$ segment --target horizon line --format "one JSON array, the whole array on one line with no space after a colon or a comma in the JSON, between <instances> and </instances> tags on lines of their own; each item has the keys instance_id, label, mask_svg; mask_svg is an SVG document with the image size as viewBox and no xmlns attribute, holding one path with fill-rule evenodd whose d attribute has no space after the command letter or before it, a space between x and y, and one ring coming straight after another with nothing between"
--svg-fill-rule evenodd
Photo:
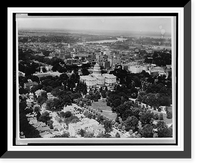
<instances>
[{"instance_id":1,"label":"horizon line","mask_svg":"<svg viewBox=\"0 0 200 167\"><path fill-rule=\"evenodd\" d=\"M35 28L19 27L18 26L18 30L46 30L51 31L49 30L56 31L65 31L78 32L76 31L81 32L82 30L83 34L85 32L91 31L91 33L98 32L102 32L102 33L106 32L121 33L144 33L159 34L161 35L159 31L139 31L123 30L115 30L109 29L111 30L107 30L103 29L105 30L91 29L75 29L59 28L40 28L42 27L38 28L33 27ZM171 32L166 32L165 35L169 36L170 35L171 37Z\"/></svg>"}]
</instances>

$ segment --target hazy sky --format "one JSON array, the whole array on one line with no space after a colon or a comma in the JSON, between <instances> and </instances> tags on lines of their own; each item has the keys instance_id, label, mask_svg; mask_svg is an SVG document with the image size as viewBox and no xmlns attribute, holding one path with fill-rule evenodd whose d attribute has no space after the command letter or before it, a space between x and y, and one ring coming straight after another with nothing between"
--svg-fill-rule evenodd
<instances>
[{"instance_id":1,"label":"hazy sky","mask_svg":"<svg viewBox=\"0 0 200 167\"><path fill-rule=\"evenodd\" d=\"M161 32L161 30L165 33L171 33L171 18L169 17L136 17L132 16L124 17L112 17L104 16L106 17L101 16L95 17L91 16L87 17L79 16L70 16L66 17L32 17L18 18L17 20L19 29L24 28L31 28L36 29L34 28L41 29L39 28L46 29L61 29L82 30L101 30L126 31L133 32L137 31L146 32Z\"/></svg>"}]
</instances>

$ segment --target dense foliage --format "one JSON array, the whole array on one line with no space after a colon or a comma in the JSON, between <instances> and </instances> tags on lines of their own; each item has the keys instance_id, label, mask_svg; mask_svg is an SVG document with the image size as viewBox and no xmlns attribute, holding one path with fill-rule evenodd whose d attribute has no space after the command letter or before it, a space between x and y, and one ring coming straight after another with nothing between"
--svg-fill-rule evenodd
<instances>
[{"instance_id":1,"label":"dense foliage","mask_svg":"<svg viewBox=\"0 0 200 167\"><path fill-rule=\"evenodd\" d=\"M144 125L144 126L141 131L141 133L140 131L141 136L146 138L151 137L152 139L153 135L153 126L151 124L148 124Z\"/></svg>"},{"instance_id":2,"label":"dense foliage","mask_svg":"<svg viewBox=\"0 0 200 167\"><path fill-rule=\"evenodd\" d=\"M42 137L39 135L39 131L38 131L31 125L29 123L26 116L27 113L31 113L33 111L30 109L26 108L26 103L25 101L21 101L19 104L19 110L20 122L19 129L20 127L20 132L24 132L23 133L26 138L37 138Z\"/></svg>"},{"instance_id":3,"label":"dense foliage","mask_svg":"<svg viewBox=\"0 0 200 167\"><path fill-rule=\"evenodd\" d=\"M171 65L171 53L169 52L163 52L155 51L152 56L152 59L148 59L148 55L147 58L146 56L145 63L149 63L156 64L158 66L162 66Z\"/></svg>"},{"instance_id":4,"label":"dense foliage","mask_svg":"<svg viewBox=\"0 0 200 167\"><path fill-rule=\"evenodd\" d=\"M135 130L136 130L138 123L138 119L133 115L134 116L130 116L124 121L125 127L125 128L128 132L130 129Z\"/></svg>"}]
</instances>

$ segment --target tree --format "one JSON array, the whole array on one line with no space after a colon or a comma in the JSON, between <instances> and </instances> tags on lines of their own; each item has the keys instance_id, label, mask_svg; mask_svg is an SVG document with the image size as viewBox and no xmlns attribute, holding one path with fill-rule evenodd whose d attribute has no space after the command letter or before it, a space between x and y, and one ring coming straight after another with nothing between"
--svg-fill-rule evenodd
<instances>
[{"instance_id":1,"label":"tree","mask_svg":"<svg viewBox=\"0 0 200 167\"><path fill-rule=\"evenodd\" d=\"M19 94L24 94L28 93L28 90L23 88L20 88L19 90Z\"/></svg>"},{"instance_id":2,"label":"tree","mask_svg":"<svg viewBox=\"0 0 200 167\"><path fill-rule=\"evenodd\" d=\"M94 134L90 132L86 132L84 135L84 138L93 138L94 136Z\"/></svg>"},{"instance_id":3,"label":"tree","mask_svg":"<svg viewBox=\"0 0 200 167\"><path fill-rule=\"evenodd\" d=\"M141 86L141 82L138 76L133 76L133 79L132 79L134 82L135 87L140 87Z\"/></svg>"},{"instance_id":4,"label":"tree","mask_svg":"<svg viewBox=\"0 0 200 167\"><path fill-rule=\"evenodd\" d=\"M157 124L157 129L158 137L172 137L172 127L168 128L168 127L164 121L159 121Z\"/></svg>"},{"instance_id":5,"label":"tree","mask_svg":"<svg viewBox=\"0 0 200 167\"><path fill-rule=\"evenodd\" d=\"M20 114L22 112L23 113L26 107L27 107L25 98L24 100L21 100L19 104L19 108Z\"/></svg>"},{"instance_id":6,"label":"tree","mask_svg":"<svg viewBox=\"0 0 200 167\"><path fill-rule=\"evenodd\" d=\"M159 105L162 106L170 106L171 102L170 97L168 96L163 96L163 95L159 97Z\"/></svg>"},{"instance_id":7,"label":"tree","mask_svg":"<svg viewBox=\"0 0 200 167\"><path fill-rule=\"evenodd\" d=\"M139 114L143 112L143 110L141 108L137 107L130 106L132 107L130 107L132 115L139 119Z\"/></svg>"},{"instance_id":8,"label":"tree","mask_svg":"<svg viewBox=\"0 0 200 167\"><path fill-rule=\"evenodd\" d=\"M55 87L61 86L61 81L56 77L52 78L54 77L44 77L46 78L42 79L42 83L43 87L46 87L51 86L53 88L57 88Z\"/></svg>"},{"instance_id":9,"label":"tree","mask_svg":"<svg viewBox=\"0 0 200 167\"><path fill-rule=\"evenodd\" d=\"M46 109L49 110L53 111L62 109L63 105L62 106L62 101L60 99L56 98L51 98L53 99L48 99L46 102Z\"/></svg>"},{"instance_id":10,"label":"tree","mask_svg":"<svg viewBox=\"0 0 200 167\"><path fill-rule=\"evenodd\" d=\"M51 92L53 90L52 86L45 86L47 87L43 86L45 87L41 88L47 92Z\"/></svg>"},{"instance_id":11,"label":"tree","mask_svg":"<svg viewBox=\"0 0 200 167\"><path fill-rule=\"evenodd\" d=\"M86 132L85 130L81 129L78 131L78 135L79 134L82 136L80 137L84 137Z\"/></svg>"},{"instance_id":12,"label":"tree","mask_svg":"<svg viewBox=\"0 0 200 167\"><path fill-rule=\"evenodd\" d=\"M72 113L69 111L65 112L60 112L60 116L64 118L67 118L72 116Z\"/></svg>"},{"instance_id":13,"label":"tree","mask_svg":"<svg viewBox=\"0 0 200 167\"><path fill-rule=\"evenodd\" d=\"M153 117L154 117L153 113L152 113L148 111L146 112L141 113L140 118L140 120L143 126L147 124L151 124L152 122Z\"/></svg>"},{"instance_id":14,"label":"tree","mask_svg":"<svg viewBox=\"0 0 200 167\"><path fill-rule=\"evenodd\" d=\"M40 112L40 105L34 105L33 108L33 110L36 114Z\"/></svg>"},{"instance_id":15,"label":"tree","mask_svg":"<svg viewBox=\"0 0 200 167\"><path fill-rule=\"evenodd\" d=\"M121 104L121 100L119 99L115 99L112 104L112 106L116 108L117 107Z\"/></svg>"},{"instance_id":16,"label":"tree","mask_svg":"<svg viewBox=\"0 0 200 167\"><path fill-rule=\"evenodd\" d=\"M36 85L33 85L31 88L31 92L36 92L38 90L42 89L44 87L40 84Z\"/></svg>"},{"instance_id":17,"label":"tree","mask_svg":"<svg viewBox=\"0 0 200 167\"><path fill-rule=\"evenodd\" d=\"M144 96L143 102L151 106L155 106L155 107L159 106L158 97L157 99L156 94L151 93L147 93L149 94L146 94L146 96Z\"/></svg>"},{"instance_id":18,"label":"tree","mask_svg":"<svg viewBox=\"0 0 200 167\"><path fill-rule=\"evenodd\" d=\"M157 120L159 119L159 117L157 113L155 114L154 115L154 119Z\"/></svg>"},{"instance_id":19,"label":"tree","mask_svg":"<svg viewBox=\"0 0 200 167\"><path fill-rule=\"evenodd\" d=\"M63 87L59 86L59 87L54 88L51 92L52 95L56 97L58 97L63 90L64 90Z\"/></svg>"},{"instance_id":20,"label":"tree","mask_svg":"<svg viewBox=\"0 0 200 167\"><path fill-rule=\"evenodd\" d=\"M141 109L137 108L135 108L135 104L131 101L126 101L128 102L125 102L117 107L116 106L115 112L123 119L121 120L126 120L128 116L133 116L133 115L137 117L138 117L138 116L141 111Z\"/></svg>"},{"instance_id":21,"label":"tree","mask_svg":"<svg viewBox=\"0 0 200 167\"><path fill-rule=\"evenodd\" d=\"M87 92L87 85L84 83L79 81L76 87L76 92L79 92L84 94L84 96Z\"/></svg>"},{"instance_id":22,"label":"tree","mask_svg":"<svg viewBox=\"0 0 200 167\"><path fill-rule=\"evenodd\" d=\"M38 130L31 125L29 123L26 116L26 112L24 111L26 107L26 103L25 101L21 101L19 104L19 108L20 106L19 110L20 114L19 115L20 119L19 124L20 122L19 129L20 127L20 132L24 132L22 133L24 134L26 138L37 138L41 137Z\"/></svg>"},{"instance_id":23,"label":"tree","mask_svg":"<svg viewBox=\"0 0 200 167\"><path fill-rule=\"evenodd\" d=\"M70 105L72 102L72 100L71 95L74 94L70 91L64 91L62 87L58 87L54 89L51 91L51 93L52 95L58 97L58 98L60 101L60 106L64 107L62 106L66 105Z\"/></svg>"},{"instance_id":24,"label":"tree","mask_svg":"<svg viewBox=\"0 0 200 167\"><path fill-rule=\"evenodd\" d=\"M104 124L105 132L107 133L111 131L112 129L112 121L108 120L105 120L103 124Z\"/></svg>"},{"instance_id":25,"label":"tree","mask_svg":"<svg viewBox=\"0 0 200 167\"><path fill-rule=\"evenodd\" d=\"M131 129L135 130L138 124L138 119L134 116L129 116L124 122L126 129L126 130L130 130Z\"/></svg>"},{"instance_id":26,"label":"tree","mask_svg":"<svg viewBox=\"0 0 200 167\"><path fill-rule=\"evenodd\" d=\"M138 94L138 90L134 87L131 87L130 92L131 90L131 97L133 98L137 98Z\"/></svg>"},{"instance_id":27,"label":"tree","mask_svg":"<svg viewBox=\"0 0 200 167\"><path fill-rule=\"evenodd\" d=\"M126 120L129 116L132 116L132 110L130 109L126 109L124 112L123 110L121 116L122 120Z\"/></svg>"},{"instance_id":28,"label":"tree","mask_svg":"<svg viewBox=\"0 0 200 167\"><path fill-rule=\"evenodd\" d=\"M93 117L93 114L92 113L88 113L87 117L90 119L94 118Z\"/></svg>"},{"instance_id":29,"label":"tree","mask_svg":"<svg viewBox=\"0 0 200 167\"><path fill-rule=\"evenodd\" d=\"M38 121L41 115L41 113L39 111L36 116L36 117Z\"/></svg>"},{"instance_id":30,"label":"tree","mask_svg":"<svg viewBox=\"0 0 200 167\"><path fill-rule=\"evenodd\" d=\"M69 80L68 81L68 87L70 91L74 91L73 90L75 87L76 79L73 77L72 76L74 76L73 73L72 75Z\"/></svg>"},{"instance_id":31,"label":"tree","mask_svg":"<svg viewBox=\"0 0 200 167\"><path fill-rule=\"evenodd\" d=\"M82 68L81 72L82 70L82 75L89 75L90 73L87 68Z\"/></svg>"},{"instance_id":32,"label":"tree","mask_svg":"<svg viewBox=\"0 0 200 167\"><path fill-rule=\"evenodd\" d=\"M51 130L52 129L54 128L53 125L53 121L52 120L48 120L47 123L47 124Z\"/></svg>"},{"instance_id":33,"label":"tree","mask_svg":"<svg viewBox=\"0 0 200 167\"><path fill-rule=\"evenodd\" d=\"M84 104L88 105L86 106L91 106L91 100L86 98L82 98L83 105Z\"/></svg>"},{"instance_id":34,"label":"tree","mask_svg":"<svg viewBox=\"0 0 200 167\"><path fill-rule=\"evenodd\" d=\"M42 91L40 96L46 98L47 98L47 92L46 91Z\"/></svg>"},{"instance_id":35,"label":"tree","mask_svg":"<svg viewBox=\"0 0 200 167\"><path fill-rule=\"evenodd\" d=\"M105 98L106 98L106 92L107 91L103 90L101 92L102 97Z\"/></svg>"},{"instance_id":36,"label":"tree","mask_svg":"<svg viewBox=\"0 0 200 167\"><path fill-rule=\"evenodd\" d=\"M46 68L44 67L43 66L42 70L44 73L47 72Z\"/></svg>"},{"instance_id":37,"label":"tree","mask_svg":"<svg viewBox=\"0 0 200 167\"><path fill-rule=\"evenodd\" d=\"M39 82L39 77L35 76L36 75L31 75L31 79L34 83L35 82L39 83L40 81Z\"/></svg>"},{"instance_id":38,"label":"tree","mask_svg":"<svg viewBox=\"0 0 200 167\"><path fill-rule=\"evenodd\" d=\"M148 137L153 137L153 126L149 124L146 124L142 129L140 133L142 136L143 137L150 138Z\"/></svg>"},{"instance_id":39,"label":"tree","mask_svg":"<svg viewBox=\"0 0 200 167\"><path fill-rule=\"evenodd\" d=\"M70 96L72 100L77 99L82 97L80 93L72 93Z\"/></svg>"},{"instance_id":40,"label":"tree","mask_svg":"<svg viewBox=\"0 0 200 167\"><path fill-rule=\"evenodd\" d=\"M144 97L146 94L146 92L144 91L140 91L138 95L137 100L143 102L144 101Z\"/></svg>"},{"instance_id":41,"label":"tree","mask_svg":"<svg viewBox=\"0 0 200 167\"><path fill-rule=\"evenodd\" d=\"M101 123L105 120L104 119L102 115L98 115L97 117L97 121L100 123Z\"/></svg>"},{"instance_id":42,"label":"tree","mask_svg":"<svg viewBox=\"0 0 200 167\"><path fill-rule=\"evenodd\" d=\"M69 117L64 119L64 122L68 125L70 123L77 123L79 120L77 116L73 116L73 115Z\"/></svg>"},{"instance_id":43,"label":"tree","mask_svg":"<svg viewBox=\"0 0 200 167\"><path fill-rule=\"evenodd\" d=\"M45 56L49 56L50 51L44 50L42 50L42 52Z\"/></svg>"},{"instance_id":44,"label":"tree","mask_svg":"<svg viewBox=\"0 0 200 167\"><path fill-rule=\"evenodd\" d=\"M68 75L64 73L62 73L59 77L60 80L64 81L69 79Z\"/></svg>"},{"instance_id":45,"label":"tree","mask_svg":"<svg viewBox=\"0 0 200 167\"><path fill-rule=\"evenodd\" d=\"M39 117L39 121L43 122L47 124L47 122L52 118L50 117L48 112L46 112L42 113L43 114Z\"/></svg>"},{"instance_id":46,"label":"tree","mask_svg":"<svg viewBox=\"0 0 200 167\"><path fill-rule=\"evenodd\" d=\"M98 98L99 100L101 96L99 92L97 90L96 93L94 95L94 101L98 101Z\"/></svg>"},{"instance_id":47,"label":"tree","mask_svg":"<svg viewBox=\"0 0 200 167\"><path fill-rule=\"evenodd\" d=\"M46 102L47 98L43 96L39 96L37 100L39 102L37 103L41 105Z\"/></svg>"},{"instance_id":48,"label":"tree","mask_svg":"<svg viewBox=\"0 0 200 167\"><path fill-rule=\"evenodd\" d=\"M120 134L117 132L115 136L116 138L120 138Z\"/></svg>"}]
</instances>

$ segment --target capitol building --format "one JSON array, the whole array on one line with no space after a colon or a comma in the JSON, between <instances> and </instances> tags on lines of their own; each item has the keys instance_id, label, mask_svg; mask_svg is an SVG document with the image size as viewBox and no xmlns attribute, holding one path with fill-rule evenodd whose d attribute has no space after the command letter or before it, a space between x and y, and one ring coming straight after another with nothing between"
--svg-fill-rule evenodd
<instances>
[{"instance_id":1,"label":"capitol building","mask_svg":"<svg viewBox=\"0 0 200 167\"><path fill-rule=\"evenodd\" d=\"M85 82L87 86L89 92L90 87L91 88L98 88L106 86L109 89L107 90L111 90L115 88L114 87L116 83L116 76L112 74L101 74L101 70L99 65L97 62L94 66L93 71L92 69L92 74L83 76L80 76L80 81Z\"/></svg>"}]
</instances>

